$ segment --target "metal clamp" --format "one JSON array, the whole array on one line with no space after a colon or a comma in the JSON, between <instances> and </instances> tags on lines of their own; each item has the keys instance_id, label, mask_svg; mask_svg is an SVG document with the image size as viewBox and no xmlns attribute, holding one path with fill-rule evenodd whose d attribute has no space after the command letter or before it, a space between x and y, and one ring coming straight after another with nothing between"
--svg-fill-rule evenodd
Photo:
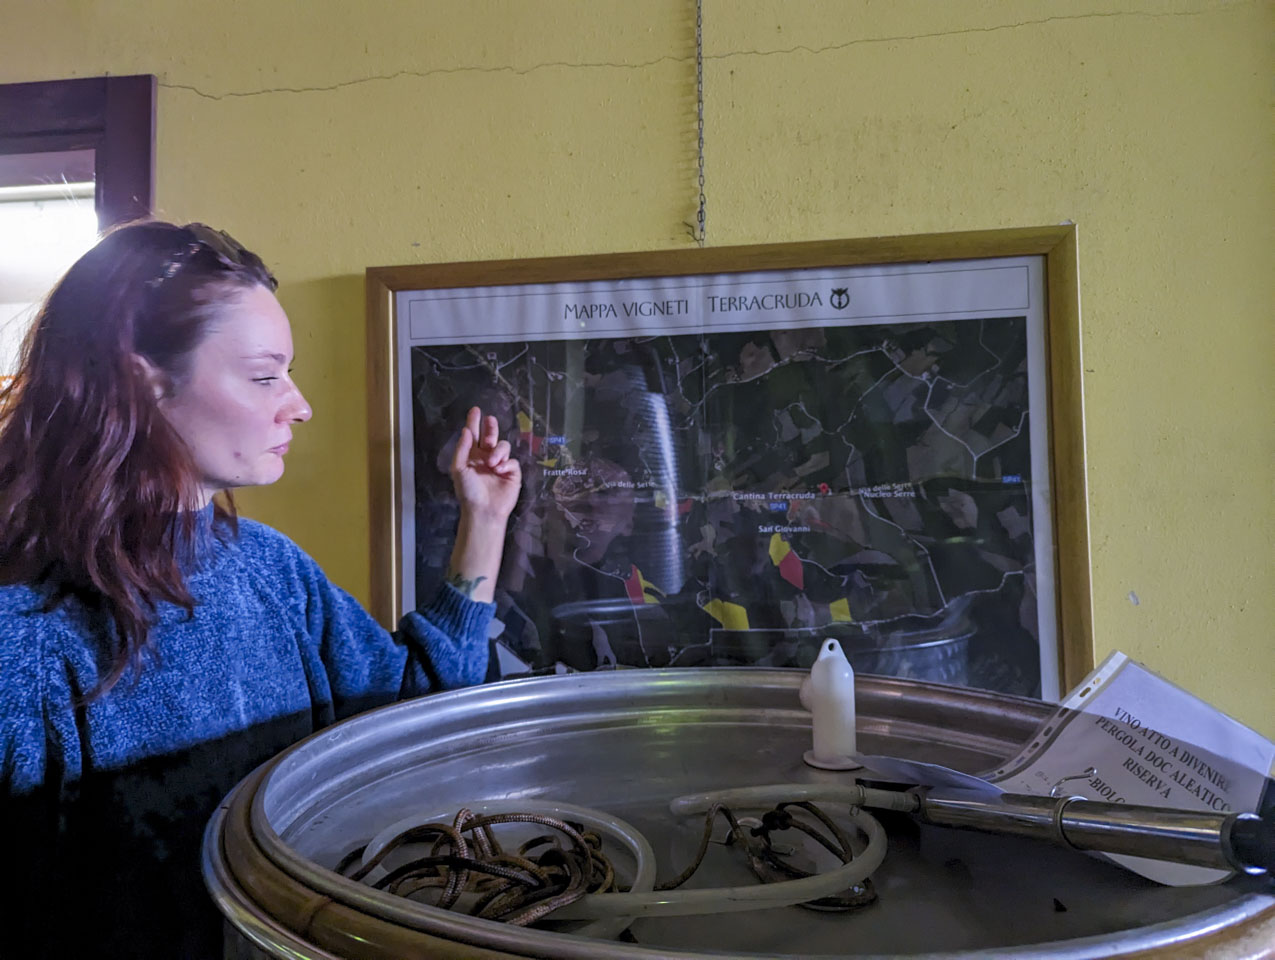
<instances>
[{"instance_id":1,"label":"metal clamp","mask_svg":"<svg viewBox=\"0 0 1275 960\"><path fill-rule=\"evenodd\" d=\"M1054 837L1059 844L1075 849L1080 849L1073 844L1066 834L1063 828L1063 817L1068 806L1074 801L1088 799L1081 796L1073 795L1061 799L1055 804L1051 818L1051 827Z\"/></svg>"},{"instance_id":2,"label":"metal clamp","mask_svg":"<svg viewBox=\"0 0 1275 960\"><path fill-rule=\"evenodd\" d=\"M1089 766L1084 772L1077 774L1062 777L1054 783L1048 795L1052 798L1058 798L1061 794L1062 785L1067 782L1077 780L1087 780L1097 775L1097 769L1093 766Z\"/></svg>"}]
</instances>

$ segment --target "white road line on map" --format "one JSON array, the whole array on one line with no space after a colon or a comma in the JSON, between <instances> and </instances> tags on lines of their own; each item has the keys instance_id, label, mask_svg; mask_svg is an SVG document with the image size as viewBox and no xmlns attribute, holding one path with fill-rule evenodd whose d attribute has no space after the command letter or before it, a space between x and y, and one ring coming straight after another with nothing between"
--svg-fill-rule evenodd
<instances>
[{"instance_id":1,"label":"white road line on map","mask_svg":"<svg viewBox=\"0 0 1275 960\"><path fill-rule=\"evenodd\" d=\"M926 381L930 384L923 406L923 410L939 430L965 448L969 453L972 459L972 467L977 461L977 456L970 446L961 439L947 430L928 407L934 388L937 384L933 381ZM973 468L970 475L973 479Z\"/></svg>"},{"instance_id":2,"label":"white road line on map","mask_svg":"<svg viewBox=\"0 0 1275 960\"><path fill-rule=\"evenodd\" d=\"M1011 440L1015 439L1021 434L1023 427L1023 422L1027 418L1029 411L1025 410L1021 414L1019 423L1017 427L1011 435L990 446L975 457L975 461L974 465L976 471L977 463L979 458Z\"/></svg>"},{"instance_id":3,"label":"white road line on map","mask_svg":"<svg viewBox=\"0 0 1275 960\"><path fill-rule=\"evenodd\" d=\"M987 347L983 340L986 323L986 319L982 319L979 326L979 345L997 361L964 383L959 383L949 378L936 376L936 380L941 380L955 387L966 388L988 373L999 368L1005 360Z\"/></svg>"},{"instance_id":4,"label":"white road line on map","mask_svg":"<svg viewBox=\"0 0 1275 960\"><path fill-rule=\"evenodd\" d=\"M750 377L714 384L705 394L702 401L696 407L700 406L707 402L712 393L716 390L739 386L762 378L776 370L794 363L810 360L832 366L838 365L858 356L875 352L881 351L882 347L878 345L870 348L866 348L840 358L827 358L820 356L797 358L791 357L780 360L764 370Z\"/></svg>"},{"instance_id":5,"label":"white road line on map","mask_svg":"<svg viewBox=\"0 0 1275 960\"><path fill-rule=\"evenodd\" d=\"M934 619L943 615L947 608L963 598L979 594L997 593L1002 589L1009 578L1013 576L1025 576L1026 568L1016 570L1004 571L999 583L994 587L966 591L954 597L937 610L931 613L910 613L886 619L855 621L861 626L878 626L891 623L911 617L923 619Z\"/></svg>"},{"instance_id":6,"label":"white road line on map","mask_svg":"<svg viewBox=\"0 0 1275 960\"><path fill-rule=\"evenodd\" d=\"M441 370L458 371L469 370L479 368L490 369L487 363L480 360L471 364L452 364L446 363L430 355L431 363Z\"/></svg>"},{"instance_id":7,"label":"white road line on map","mask_svg":"<svg viewBox=\"0 0 1275 960\"><path fill-rule=\"evenodd\" d=\"M893 369L888 370L863 392L859 397L846 420L838 427L836 432L839 436L842 430L846 428L854 418L863 402L866 398L882 381L896 371ZM890 359L882 347L877 349L886 355L887 359Z\"/></svg>"},{"instance_id":8,"label":"white road line on map","mask_svg":"<svg viewBox=\"0 0 1275 960\"><path fill-rule=\"evenodd\" d=\"M584 534L575 531L575 535L586 541L583 546L574 548L572 552L572 559L580 565L610 579L614 579L626 584L625 590L627 595L627 578L610 573L583 560L579 556L579 550L592 545L592 541ZM637 632L639 645L647 666L650 667L650 657L645 645L640 619L637 615L635 604L631 604L630 614Z\"/></svg>"},{"instance_id":9,"label":"white road line on map","mask_svg":"<svg viewBox=\"0 0 1275 960\"><path fill-rule=\"evenodd\" d=\"M821 570L837 581L838 580L844 587L850 576L837 574L825 567L817 561L799 556L798 554L798 558L803 565L809 564Z\"/></svg>"},{"instance_id":10,"label":"white road line on map","mask_svg":"<svg viewBox=\"0 0 1275 960\"><path fill-rule=\"evenodd\" d=\"M947 602L940 582L933 564L932 559L927 549L911 537L903 527L877 514L870 505L866 496L860 495L858 498L868 513L880 521L897 529L906 541L910 543L925 556L928 565L931 571L935 587L944 607Z\"/></svg>"},{"instance_id":11,"label":"white road line on map","mask_svg":"<svg viewBox=\"0 0 1275 960\"><path fill-rule=\"evenodd\" d=\"M515 362L525 354L529 353L530 349L530 344L524 344L522 350L516 355L497 365L497 369L501 370L505 367Z\"/></svg>"}]
</instances>

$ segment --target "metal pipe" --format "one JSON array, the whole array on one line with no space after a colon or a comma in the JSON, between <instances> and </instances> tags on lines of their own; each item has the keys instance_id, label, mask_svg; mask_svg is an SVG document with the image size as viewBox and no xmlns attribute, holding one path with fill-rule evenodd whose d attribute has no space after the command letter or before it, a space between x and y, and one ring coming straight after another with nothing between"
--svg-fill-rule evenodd
<instances>
[{"instance_id":1,"label":"metal pipe","mask_svg":"<svg viewBox=\"0 0 1275 960\"><path fill-rule=\"evenodd\" d=\"M1258 875L1275 869L1275 818L1262 818L1250 813L1217 814L1137 805L1103 803L1082 798L1003 794L994 800L937 798L928 790L895 791L861 787L856 783L836 784L794 784L732 789L678 797L669 806L676 816L705 811L714 802L755 806L797 799L834 801L872 808L914 813L919 819L935 825L1046 840L1075 849L1134 856Z\"/></svg>"},{"instance_id":2,"label":"metal pipe","mask_svg":"<svg viewBox=\"0 0 1275 960\"><path fill-rule=\"evenodd\" d=\"M1258 875L1275 868L1275 821L1247 813L1218 814L1135 805L1105 803L1077 797L1058 798L1005 794L995 801L943 799L922 793L917 817L931 824L1042 839L1077 849L1140 857Z\"/></svg>"}]
</instances>

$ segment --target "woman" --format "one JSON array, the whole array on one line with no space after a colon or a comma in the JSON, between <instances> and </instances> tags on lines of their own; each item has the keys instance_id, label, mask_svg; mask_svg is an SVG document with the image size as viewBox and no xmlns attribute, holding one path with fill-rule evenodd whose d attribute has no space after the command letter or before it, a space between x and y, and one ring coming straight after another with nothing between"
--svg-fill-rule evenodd
<instances>
[{"instance_id":1,"label":"woman","mask_svg":"<svg viewBox=\"0 0 1275 960\"><path fill-rule=\"evenodd\" d=\"M447 584L391 636L289 539L265 526L236 519L232 503L213 502L219 492L279 480L294 425L310 420L311 410L289 375L293 351L288 319L273 295L276 282L258 257L207 226L143 222L114 230L74 265L50 295L26 344L19 372L0 394L0 766L6 810L0 811L31 901L10 903L3 934L7 950L26 935L33 955L58 956L83 948L101 956L219 956L220 926L199 880L198 847L203 825L226 792L251 769L293 742L342 716L401 697L480 682L486 673L492 594L509 514L519 493L520 471L493 419L471 409L450 467L462 511Z\"/></svg>"}]
</instances>

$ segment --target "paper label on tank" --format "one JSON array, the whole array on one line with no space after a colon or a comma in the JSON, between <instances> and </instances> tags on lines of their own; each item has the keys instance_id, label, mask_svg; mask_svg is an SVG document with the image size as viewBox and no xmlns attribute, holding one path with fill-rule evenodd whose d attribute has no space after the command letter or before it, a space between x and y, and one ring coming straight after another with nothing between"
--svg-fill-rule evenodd
<instances>
[{"instance_id":1,"label":"paper label on tank","mask_svg":"<svg viewBox=\"0 0 1275 960\"><path fill-rule=\"evenodd\" d=\"M1059 706L1024 750L988 776L990 780L1009 792L1047 795L1057 785L1059 794L1106 802L1146 805L1217 813L1258 812L1275 804L1275 790L1269 776L1275 761L1275 744L1118 651L1097 667ZM1190 885L1219 882L1231 875L1223 871L1123 856L1110 856L1112 860L1144 876L1169 885Z\"/></svg>"}]
</instances>

